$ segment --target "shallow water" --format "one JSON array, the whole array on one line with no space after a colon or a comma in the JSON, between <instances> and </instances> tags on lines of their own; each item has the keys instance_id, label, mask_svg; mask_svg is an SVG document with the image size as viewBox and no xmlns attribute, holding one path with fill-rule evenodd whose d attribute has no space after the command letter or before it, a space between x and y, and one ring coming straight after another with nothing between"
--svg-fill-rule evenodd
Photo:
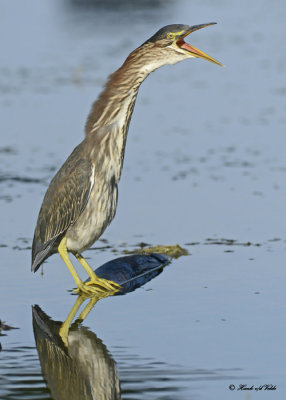
<instances>
[{"instance_id":1,"label":"shallow water","mask_svg":"<svg viewBox=\"0 0 286 400\"><path fill-rule=\"evenodd\" d=\"M230 391L228 386L276 384L275 399L285 399L285 375L285 235L286 167L285 158L286 92L285 79L286 61L284 49L286 6L282 1L190 1L125 2L116 10L113 2L46 1L0 2L0 43L2 51L0 67L0 109L1 133L0 156L0 205L1 219L0 244L1 264L0 319L18 330L2 331L0 359L0 399L51 399L50 392L43 379L32 327L32 306L36 304L54 321L65 321L76 299L68 292L75 284L58 256L52 256L44 266L43 273L30 274L30 247L38 211L49 180L74 147L83 138L83 126L92 102L98 95L109 73L118 68L129 52L142 43L160 27L170 23L194 24L217 21L218 25L194 33L188 41L227 65L224 69L201 60L192 60L158 70L145 81L140 89L129 133L116 218L100 240L85 254L94 268L137 247L143 242L152 245L177 243L188 250L191 255L174 260L158 277L135 291L124 296L109 297L98 302L82 324L82 331L101 341L115 364L123 399L251 399L256 397L256 391ZM261 398L274 396L273 391L262 390Z\"/></svg>"}]
</instances>

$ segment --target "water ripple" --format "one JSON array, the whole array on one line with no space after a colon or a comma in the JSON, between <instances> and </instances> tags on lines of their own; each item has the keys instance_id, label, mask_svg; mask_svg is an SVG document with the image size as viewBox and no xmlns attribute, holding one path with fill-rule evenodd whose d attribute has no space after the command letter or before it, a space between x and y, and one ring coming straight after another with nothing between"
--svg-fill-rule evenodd
<instances>
[{"instance_id":1,"label":"water ripple","mask_svg":"<svg viewBox=\"0 0 286 400\"><path fill-rule=\"evenodd\" d=\"M1 352L0 377L0 396L1 400L20 400L25 399L29 400L52 399L42 377L40 364L38 359L37 352L35 347L23 346L15 343L8 348L4 348Z\"/></svg>"}]
</instances>

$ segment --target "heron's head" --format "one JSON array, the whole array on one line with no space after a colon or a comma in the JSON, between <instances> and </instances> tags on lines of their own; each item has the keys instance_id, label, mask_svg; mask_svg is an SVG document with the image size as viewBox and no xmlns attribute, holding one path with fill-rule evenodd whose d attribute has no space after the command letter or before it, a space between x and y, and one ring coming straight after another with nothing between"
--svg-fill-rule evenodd
<instances>
[{"instance_id":1,"label":"heron's head","mask_svg":"<svg viewBox=\"0 0 286 400\"><path fill-rule=\"evenodd\" d=\"M222 66L222 64L213 58L187 43L185 41L186 36L199 29L215 24L216 23L208 23L192 26L178 24L168 25L162 28L157 32L137 49L135 51L138 56L142 57L141 59L147 69L153 70L167 64L173 64L189 58L201 58L212 62L218 65Z\"/></svg>"}]
</instances>

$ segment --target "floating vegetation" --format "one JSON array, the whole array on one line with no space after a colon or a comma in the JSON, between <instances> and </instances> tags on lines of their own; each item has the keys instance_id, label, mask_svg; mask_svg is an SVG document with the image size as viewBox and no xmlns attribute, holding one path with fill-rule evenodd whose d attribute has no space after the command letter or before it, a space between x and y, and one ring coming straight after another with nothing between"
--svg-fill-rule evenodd
<instances>
[{"instance_id":1,"label":"floating vegetation","mask_svg":"<svg viewBox=\"0 0 286 400\"><path fill-rule=\"evenodd\" d=\"M139 248L131 251L129 250L124 250L123 253L126 254L146 254L155 253L164 254L174 258L178 258L182 256L190 255L190 253L185 249L180 246L181 245L175 244L177 245L159 245L148 247Z\"/></svg>"},{"instance_id":2,"label":"floating vegetation","mask_svg":"<svg viewBox=\"0 0 286 400\"><path fill-rule=\"evenodd\" d=\"M175 245L161 245L153 246L149 243L141 241L135 244L129 244L125 242L111 243L105 238L97 240L97 244L102 243L101 245L90 248L88 251L92 251L103 252L108 251L114 254L143 254L158 253L167 255L173 258L177 258L184 255L190 255L190 252L186 249L177 244ZM203 246L208 245L227 246L232 247L236 246L245 247L262 247L266 245L266 242L273 243L280 242L284 239L274 237L276 238L269 239L265 242L261 243L248 241L240 241L236 239L218 238L207 238L203 241L193 241L184 243L185 246ZM31 239L23 238L16 239L22 243L11 248L14 250L32 250L30 245ZM235 250L224 250L225 253L230 253ZM9 247L5 244L0 244L0 247ZM128 250L131 246L135 250Z\"/></svg>"},{"instance_id":3,"label":"floating vegetation","mask_svg":"<svg viewBox=\"0 0 286 400\"><path fill-rule=\"evenodd\" d=\"M0 182L12 182L29 183L45 183L45 180L26 176L21 176L3 175L4 174L0 175Z\"/></svg>"},{"instance_id":4,"label":"floating vegetation","mask_svg":"<svg viewBox=\"0 0 286 400\"><path fill-rule=\"evenodd\" d=\"M9 154L16 155L17 153L17 151L11 146L3 146L5 147L0 147L0 154Z\"/></svg>"},{"instance_id":5,"label":"floating vegetation","mask_svg":"<svg viewBox=\"0 0 286 400\"><path fill-rule=\"evenodd\" d=\"M207 245L218 245L237 246L261 246L261 244L259 243L252 243L248 241L246 242L240 242L236 240L232 239L227 239L223 238L219 239L207 238L204 244Z\"/></svg>"},{"instance_id":6,"label":"floating vegetation","mask_svg":"<svg viewBox=\"0 0 286 400\"><path fill-rule=\"evenodd\" d=\"M243 242L233 239L219 238L221 239L213 238L208 238L203 242L189 242L184 244L188 246L203 245L215 245L234 246L246 246L244 247L253 246L258 247L263 245L260 243L253 243L249 241Z\"/></svg>"},{"instance_id":7,"label":"floating vegetation","mask_svg":"<svg viewBox=\"0 0 286 400\"><path fill-rule=\"evenodd\" d=\"M0 336L2 333L2 331L6 331L14 329L18 329L20 328L13 327L6 324L5 323L5 322L0 320Z\"/></svg>"}]
</instances>

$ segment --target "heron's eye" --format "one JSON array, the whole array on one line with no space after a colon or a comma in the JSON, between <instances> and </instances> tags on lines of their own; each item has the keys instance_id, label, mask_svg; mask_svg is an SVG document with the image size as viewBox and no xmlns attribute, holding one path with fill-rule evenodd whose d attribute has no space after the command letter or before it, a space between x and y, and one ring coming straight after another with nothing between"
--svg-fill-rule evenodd
<instances>
[{"instance_id":1,"label":"heron's eye","mask_svg":"<svg viewBox=\"0 0 286 400\"><path fill-rule=\"evenodd\" d=\"M168 39L174 39L175 35L174 33L168 33L167 36Z\"/></svg>"}]
</instances>

